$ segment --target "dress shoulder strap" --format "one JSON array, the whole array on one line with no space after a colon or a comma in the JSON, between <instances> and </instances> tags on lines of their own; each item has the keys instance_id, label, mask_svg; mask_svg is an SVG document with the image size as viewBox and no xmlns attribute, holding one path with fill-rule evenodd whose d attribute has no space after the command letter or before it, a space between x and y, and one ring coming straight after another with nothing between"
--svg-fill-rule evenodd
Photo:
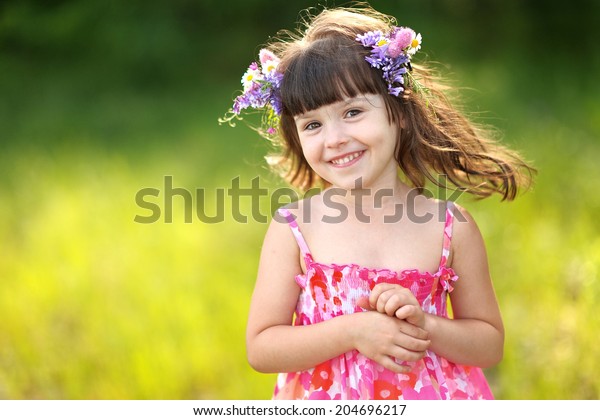
<instances>
[{"instance_id":1,"label":"dress shoulder strap","mask_svg":"<svg viewBox=\"0 0 600 420\"><path fill-rule=\"evenodd\" d=\"M306 261L312 261L312 256L309 249L307 244L301 232L297 223L294 215L292 215L290 211L284 208L277 209L278 214L282 216L286 219L302 253Z\"/></svg>"},{"instance_id":2,"label":"dress shoulder strap","mask_svg":"<svg viewBox=\"0 0 600 420\"><path fill-rule=\"evenodd\" d=\"M454 212L456 208L452 201L447 201L446 206L445 219L445 223L443 235L443 243L442 254L440 262L440 268L446 267L448 261L448 257L450 253L452 235L454 218Z\"/></svg>"}]
</instances>

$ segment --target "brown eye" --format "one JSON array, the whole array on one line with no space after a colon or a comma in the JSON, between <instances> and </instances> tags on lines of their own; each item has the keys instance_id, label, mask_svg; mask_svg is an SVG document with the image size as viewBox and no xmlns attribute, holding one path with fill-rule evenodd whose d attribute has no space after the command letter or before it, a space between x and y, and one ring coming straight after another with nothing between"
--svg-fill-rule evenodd
<instances>
[{"instance_id":1,"label":"brown eye","mask_svg":"<svg viewBox=\"0 0 600 420\"><path fill-rule=\"evenodd\" d=\"M347 110L346 117L351 117L349 118L359 115L361 112L361 110L356 109L352 109L348 111Z\"/></svg>"},{"instance_id":2,"label":"brown eye","mask_svg":"<svg viewBox=\"0 0 600 420\"><path fill-rule=\"evenodd\" d=\"M312 122L308 124L307 124L304 129L306 131L311 131L316 129L320 127L321 126L320 123L316 122Z\"/></svg>"}]
</instances>

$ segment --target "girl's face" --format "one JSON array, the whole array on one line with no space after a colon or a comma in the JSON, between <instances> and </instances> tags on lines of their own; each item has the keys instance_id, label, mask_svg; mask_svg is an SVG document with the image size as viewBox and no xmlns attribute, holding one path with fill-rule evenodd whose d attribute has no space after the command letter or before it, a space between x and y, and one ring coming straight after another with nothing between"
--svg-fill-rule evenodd
<instances>
[{"instance_id":1,"label":"girl's face","mask_svg":"<svg viewBox=\"0 0 600 420\"><path fill-rule=\"evenodd\" d=\"M304 156L311 168L321 177L336 187L354 189L359 181L362 188L375 188L391 187L397 179L397 164L394 155L397 138L397 127L389 122L385 104L381 95L366 94L350 98L298 115L294 118Z\"/></svg>"}]
</instances>

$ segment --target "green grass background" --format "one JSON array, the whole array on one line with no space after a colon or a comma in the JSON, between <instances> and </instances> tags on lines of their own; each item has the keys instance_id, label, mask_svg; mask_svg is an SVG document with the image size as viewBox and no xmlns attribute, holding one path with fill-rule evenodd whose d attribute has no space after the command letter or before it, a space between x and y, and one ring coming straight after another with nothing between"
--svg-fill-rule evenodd
<instances>
[{"instance_id":1,"label":"green grass background","mask_svg":"<svg viewBox=\"0 0 600 420\"><path fill-rule=\"evenodd\" d=\"M144 187L159 188L161 196L152 200L164 209L164 178L172 175L175 187L206 191L208 213L213 212L217 188L228 188L236 176L247 189L255 175L270 189L285 185L268 172L262 158L269 148L248 128L219 126L216 121L229 106L243 71L265 40L279 28L293 26L299 9L316 4L306 1L285 5L269 0L222 4L179 0L171 2L107 2L95 1L9 2L0 7L0 399L120 399L270 399L275 377L254 372L245 360L244 327L266 223L234 221L227 199L223 224L185 223L182 197L174 197L173 223L135 224L135 215L149 215L135 204L135 194ZM590 20L599 10L593 2L574 2L567 11L557 2L546 2L541 10L534 2L431 1L415 2L372 1L373 6L422 32L429 60L447 62L445 69L458 85L474 88L464 92L468 108L502 131L506 143L519 150L540 170L534 189L510 204L494 198L477 202L462 197L459 202L473 213L486 239L492 274L507 329L504 361L486 372L498 399L597 399L600 395L599 339L600 268L600 147L599 56L593 41L599 35ZM268 197L260 200L263 214L270 212ZM242 200L242 211L250 215L250 200Z\"/></svg>"}]
</instances>

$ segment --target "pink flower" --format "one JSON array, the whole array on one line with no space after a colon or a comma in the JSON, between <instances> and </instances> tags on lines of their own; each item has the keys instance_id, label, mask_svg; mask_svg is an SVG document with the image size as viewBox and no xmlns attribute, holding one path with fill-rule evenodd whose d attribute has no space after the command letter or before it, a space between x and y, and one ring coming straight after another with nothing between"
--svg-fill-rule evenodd
<instances>
[{"instance_id":1,"label":"pink flower","mask_svg":"<svg viewBox=\"0 0 600 420\"><path fill-rule=\"evenodd\" d=\"M397 58L403 51L411 45L411 43L415 36L415 32L409 28L401 27L393 36L390 42L388 49L388 55L393 58Z\"/></svg>"},{"instance_id":2,"label":"pink flower","mask_svg":"<svg viewBox=\"0 0 600 420\"><path fill-rule=\"evenodd\" d=\"M259 53L259 58L262 65L265 65L267 62L272 61L277 63L279 60L275 55L275 54L270 51L266 49L261 49Z\"/></svg>"}]
</instances>

